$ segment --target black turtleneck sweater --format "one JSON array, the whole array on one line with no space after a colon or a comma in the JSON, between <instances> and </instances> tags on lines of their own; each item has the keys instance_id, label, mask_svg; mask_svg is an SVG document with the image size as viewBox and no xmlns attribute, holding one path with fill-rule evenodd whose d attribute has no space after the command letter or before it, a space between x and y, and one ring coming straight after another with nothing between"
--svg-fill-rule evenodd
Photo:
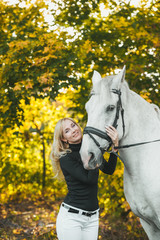
<instances>
[{"instance_id":1,"label":"black turtleneck sweater","mask_svg":"<svg viewBox=\"0 0 160 240\"><path fill-rule=\"evenodd\" d=\"M60 158L60 165L66 181L68 189L68 193L64 200L65 203L74 207L75 207L88 211L93 211L98 209L99 208L97 196L98 188L98 182L99 170L100 169L103 172L107 174L113 174L114 171L116 166L117 161L117 157L113 154L110 154L110 157L108 162L104 160L102 164L98 169L92 170L85 170L83 166L79 152L81 146L81 142L80 144L70 144L69 147L72 151L73 152L68 153Z\"/></svg>"}]
</instances>

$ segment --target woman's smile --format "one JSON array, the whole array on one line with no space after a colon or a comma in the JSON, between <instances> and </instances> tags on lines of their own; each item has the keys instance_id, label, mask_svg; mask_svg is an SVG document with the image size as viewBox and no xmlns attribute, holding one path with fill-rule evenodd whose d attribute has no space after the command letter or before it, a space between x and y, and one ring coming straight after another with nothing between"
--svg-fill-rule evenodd
<instances>
[{"instance_id":1,"label":"woman's smile","mask_svg":"<svg viewBox=\"0 0 160 240\"><path fill-rule=\"evenodd\" d=\"M73 137L77 137L79 134L79 132L76 132L73 136Z\"/></svg>"}]
</instances>

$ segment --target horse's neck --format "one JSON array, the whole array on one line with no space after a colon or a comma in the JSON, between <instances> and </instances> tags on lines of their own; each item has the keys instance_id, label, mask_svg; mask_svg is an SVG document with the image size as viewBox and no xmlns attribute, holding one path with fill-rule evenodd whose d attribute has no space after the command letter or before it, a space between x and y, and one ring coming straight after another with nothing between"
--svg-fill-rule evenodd
<instances>
[{"instance_id":1,"label":"horse's neck","mask_svg":"<svg viewBox=\"0 0 160 240\"><path fill-rule=\"evenodd\" d=\"M147 140L151 140L154 138L159 136L160 139L160 121L158 118L157 112L155 110L151 105L137 94L131 91L130 92L128 100L128 105L127 114L129 117L128 122L129 120L128 129L128 136L132 138L133 139L135 139L143 141Z\"/></svg>"},{"instance_id":2,"label":"horse's neck","mask_svg":"<svg viewBox=\"0 0 160 240\"><path fill-rule=\"evenodd\" d=\"M128 95L127 100L127 104L125 107L124 117L125 123L126 128L125 135L120 141L120 145L128 145L138 143L151 141L155 140L160 139L160 121L157 113L152 105L147 102L138 95L131 91ZM125 172L133 176L137 176L137 166L143 165L145 160L145 165L153 157L153 153L157 153L157 147L159 150L159 143L141 145L138 147L132 147L120 150L120 156L122 157L125 168ZM155 155L154 158L158 158Z\"/></svg>"}]
</instances>

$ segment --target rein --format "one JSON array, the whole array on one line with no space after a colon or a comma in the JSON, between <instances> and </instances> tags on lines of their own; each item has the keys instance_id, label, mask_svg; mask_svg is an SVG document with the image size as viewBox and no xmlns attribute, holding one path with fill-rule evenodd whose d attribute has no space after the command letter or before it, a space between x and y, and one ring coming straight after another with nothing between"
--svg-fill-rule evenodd
<instances>
[{"instance_id":1,"label":"rein","mask_svg":"<svg viewBox=\"0 0 160 240\"><path fill-rule=\"evenodd\" d=\"M160 141L160 139L156 139L158 140L147 141L145 142L141 142L132 144L117 146L116 148L114 145L114 149L123 149L133 147L142 145L151 143L158 142ZM116 152L110 151L115 155L123 162L124 162L124 161L120 155Z\"/></svg>"},{"instance_id":2,"label":"rein","mask_svg":"<svg viewBox=\"0 0 160 240\"><path fill-rule=\"evenodd\" d=\"M160 139L156 139L158 140L146 141L147 142L142 142L131 144L125 145L114 147L114 149L122 149L132 147L138 146L142 145L156 142L160 141Z\"/></svg>"}]
</instances>

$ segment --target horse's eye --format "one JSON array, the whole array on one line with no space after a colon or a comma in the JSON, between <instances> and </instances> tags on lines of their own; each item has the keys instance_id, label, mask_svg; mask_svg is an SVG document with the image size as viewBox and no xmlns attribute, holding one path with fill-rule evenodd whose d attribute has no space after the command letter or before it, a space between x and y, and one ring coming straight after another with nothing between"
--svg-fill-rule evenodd
<instances>
[{"instance_id":1,"label":"horse's eye","mask_svg":"<svg viewBox=\"0 0 160 240\"><path fill-rule=\"evenodd\" d=\"M115 107L114 105L109 105L106 109L107 113L109 111L113 111Z\"/></svg>"}]
</instances>

